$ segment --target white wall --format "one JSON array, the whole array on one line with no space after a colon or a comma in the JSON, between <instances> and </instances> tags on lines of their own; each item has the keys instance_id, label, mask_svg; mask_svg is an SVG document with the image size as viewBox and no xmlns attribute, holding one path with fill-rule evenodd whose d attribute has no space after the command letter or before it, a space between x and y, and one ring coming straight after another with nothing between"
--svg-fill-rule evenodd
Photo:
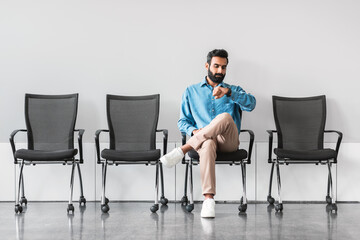
<instances>
[{"instance_id":1,"label":"white wall","mask_svg":"<svg viewBox=\"0 0 360 240\"><path fill-rule=\"evenodd\" d=\"M12 160L9 156L8 137L12 130L24 127L24 93L49 94L80 93L77 127L86 129L84 141L92 146L95 129L106 128L105 107L105 94L139 95L161 93L161 103L159 128L168 128L171 142L180 142L180 136L176 126L181 96L186 86L201 81L206 73L204 66L207 52L215 48L225 48L229 52L230 63L225 81L229 83L239 85L257 97L257 107L253 112L244 114L243 127L254 130L259 148L267 139L265 130L274 128L270 95L303 96L326 94L328 109L327 129L337 129L344 133L342 153L346 165L339 164L338 172L358 169L359 154L355 154L360 138L359 83L360 43L360 14L360 2L355 0L271 1L261 0L243 1L227 0L223 1L203 0L196 1L140 0L136 1L62 0L15 1L1 0L0 5L0 131L1 155L5 156L1 179L1 190L13 182ZM345 193L347 199L358 199L358 191L355 186L352 191ZM356 171L346 179L339 179L339 184L346 184L360 171ZM258 164L265 160L258 151ZM89 157L92 165L95 158ZM344 149L350 149L351 154ZM335 141L330 137L329 142ZM91 155L92 149L87 151Z\"/></svg>"}]
</instances>

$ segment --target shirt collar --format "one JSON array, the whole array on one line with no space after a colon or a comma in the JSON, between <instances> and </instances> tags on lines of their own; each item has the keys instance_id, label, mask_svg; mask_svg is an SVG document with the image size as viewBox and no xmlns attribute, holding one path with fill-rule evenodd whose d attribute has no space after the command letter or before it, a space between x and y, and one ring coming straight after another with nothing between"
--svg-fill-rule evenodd
<instances>
[{"instance_id":1,"label":"shirt collar","mask_svg":"<svg viewBox=\"0 0 360 240\"><path fill-rule=\"evenodd\" d=\"M204 79L200 84L201 87L209 85L210 86L207 82L207 78L205 75ZM224 85L224 82L222 82L217 85L223 87L224 87L223 83Z\"/></svg>"},{"instance_id":2,"label":"shirt collar","mask_svg":"<svg viewBox=\"0 0 360 240\"><path fill-rule=\"evenodd\" d=\"M200 86L202 87L208 85L206 77L206 75L204 79L201 83Z\"/></svg>"}]
</instances>

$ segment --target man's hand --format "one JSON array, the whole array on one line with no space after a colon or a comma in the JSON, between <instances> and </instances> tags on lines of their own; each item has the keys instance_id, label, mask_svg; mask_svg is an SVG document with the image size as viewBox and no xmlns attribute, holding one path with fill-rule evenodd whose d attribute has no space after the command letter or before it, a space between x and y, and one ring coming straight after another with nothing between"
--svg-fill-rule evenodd
<instances>
[{"instance_id":1,"label":"man's hand","mask_svg":"<svg viewBox=\"0 0 360 240\"><path fill-rule=\"evenodd\" d=\"M194 135L202 129L202 128L198 129L193 130L192 134Z\"/></svg>"},{"instance_id":2,"label":"man's hand","mask_svg":"<svg viewBox=\"0 0 360 240\"><path fill-rule=\"evenodd\" d=\"M213 97L214 95L215 99L218 99L222 97L226 94L228 93L229 89L230 88L224 88L220 86L216 86L218 87L215 87L213 91Z\"/></svg>"}]
</instances>

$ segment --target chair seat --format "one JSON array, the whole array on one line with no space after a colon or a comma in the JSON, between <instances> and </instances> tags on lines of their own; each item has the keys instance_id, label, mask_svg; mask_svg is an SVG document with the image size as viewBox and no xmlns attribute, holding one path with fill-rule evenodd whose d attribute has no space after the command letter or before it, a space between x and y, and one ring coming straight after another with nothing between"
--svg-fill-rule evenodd
<instances>
[{"instance_id":1,"label":"chair seat","mask_svg":"<svg viewBox=\"0 0 360 240\"><path fill-rule=\"evenodd\" d=\"M22 149L20 149L15 152L15 157L21 159L31 161L60 161L68 159L72 159L77 154L78 150L76 149L58 150L54 151L34 150Z\"/></svg>"},{"instance_id":2,"label":"chair seat","mask_svg":"<svg viewBox=\"0 0 360 240\"><path fill-rule=\"evenodd\" d=\"M243 149L238 149L237 151L233 152L217 152L217 156L216 161L239 161L247 158L247 151ZM188 152L189 156L190 157L194 159L199 159L199 155L198 154L195 150L192 150Z\"/></svg>"},{"instance_id":3,"label":"chair seat","mask_svg":"<svg viewBox=\"0 0 360 240\"><path fill-rule=\"evenodd\" d=\"M104 149L101 153L101 157L108 160L115 161L155 161L159 160L161 154L159 149L143 151L121 151L109 149Z\"/></svg>"},{"instance_id":4,"label":"chair seat","mask_svg":"<svg viewBox=\"0 0 360 240\"><path fill-rule=\"evenodd\" d=\"M276 148L275 147L274 152L279 158L286 158L292 160L326 160L335 158L337 154L335 150L331 149L310 150L302 151L296 150L292 150Z\"/></svg>"}]
</instances>

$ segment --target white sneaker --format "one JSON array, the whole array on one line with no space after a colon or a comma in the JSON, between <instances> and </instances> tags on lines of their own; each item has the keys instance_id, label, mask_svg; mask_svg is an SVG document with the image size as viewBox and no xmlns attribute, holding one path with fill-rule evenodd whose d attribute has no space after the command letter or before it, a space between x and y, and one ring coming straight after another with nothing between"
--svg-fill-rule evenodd
<instances>
[{"instance_id":1,"label":"white sneaker","mask_svg":"<svg viewBox=\"0 0 360 240\"><path fill-rule=\"evenodd\" d=\"M180 147L174 149L173 150L160 158L160 160L164 166L168 167L169 168L173 167L175 165L181 161L184 156L184 154Z\"/></svg>"},{"instance_id":2,"label":"white sneaker","mask_svg":"<svg viewBox=\"0 0 360 240\"><path fill-rule=\"evenodd\" d=\"M201 217L204 218L214 218L215 216L215 200L211 198L207 198L203 203L201 213Z\"/></svg>"}]
</instances>

